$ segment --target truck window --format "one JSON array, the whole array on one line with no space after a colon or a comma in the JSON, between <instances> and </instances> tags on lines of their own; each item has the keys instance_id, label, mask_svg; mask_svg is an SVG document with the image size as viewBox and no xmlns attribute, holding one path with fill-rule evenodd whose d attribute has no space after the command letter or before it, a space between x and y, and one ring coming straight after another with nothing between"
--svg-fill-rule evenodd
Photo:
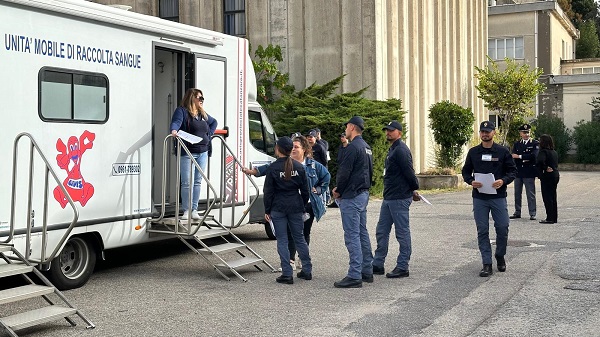
<instances>
[{"instance_id":1,"label":"truck window","mask_svg":"<svg viewBox=\"0 0 600 337\"><path fill-rule=\"evenodd\" d=\"M264 114L259 111L255 111L249 110L249 131L250 143L258 150L268 155L275 156L275 147L276 135L270 123Z\"/></svg>"},{"instance_id":2,"label":"truck window","mask_svg":"<svg viewBox=\"0 0 600 337\"><path fill-rule=\"evenodd\" d=\"M42 68L39 73L39 114L41 119L45 121L66 122L103 123L107 121L108 117L108 79L105 75L93 73L88 73L63 69L47 68Z\"/></svg>"}]
</instances>

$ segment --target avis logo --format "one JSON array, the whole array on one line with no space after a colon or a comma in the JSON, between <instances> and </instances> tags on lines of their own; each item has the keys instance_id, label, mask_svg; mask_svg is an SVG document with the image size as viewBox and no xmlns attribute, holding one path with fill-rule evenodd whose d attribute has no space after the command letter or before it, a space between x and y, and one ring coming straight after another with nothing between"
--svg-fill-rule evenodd
<instances>
[{"instance_id":1,"label":"avis logo","mask_svg":"<svg viewBox=\"0 0 600 337\"><path fill-rule=\"evenodd\" d=\"M84 207L94 194L94 188L92 184L85 182L80 170L82 156L85 151L92 148L95 138L95 134L85 130L79 139L73 135L69 139L66 147L61 138L57 139L56 148L59 153L56 157L57 163L59 167L67 172L67 178L63 181L63 185L71 198L74 202L78 202ZM58 186L53 191L54 197L60 204L63 209L67 205L68 201L60 187Z\"/></svg>"}]
</instances>

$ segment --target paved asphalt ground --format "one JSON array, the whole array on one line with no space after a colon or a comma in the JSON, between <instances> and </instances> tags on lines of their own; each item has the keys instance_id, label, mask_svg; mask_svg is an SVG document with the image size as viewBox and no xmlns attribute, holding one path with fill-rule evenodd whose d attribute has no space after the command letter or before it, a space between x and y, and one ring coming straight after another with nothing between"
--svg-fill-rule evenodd
<instances>
[{"instance_id":1,"label":"paved asphalt ground","mask_svg":"<svg viewBox=\"0 0 600 337\"><path fill-rule=\"evenodd\" d=\"M376 275L375 282L360 289L335 289L332 284L346 275L348 256L344 244L338 209L329 209L323 220L313 227L311 250L314 266L312 282L296 279L294 285L275 284L275 274L249 267L241 271L249 280L246 284L237 279L225 281L208 266L206 262L178 241L172 241L108 251L107 261L100 263L90 281L82 288L64 292L66 296L98 326L91 331L77 318L78 326L70 327L64 320L20 331L23 336L270 336L288 335L309 336L600 336L600 172L563 172L559 186L559 223L550 225L524 219L511 221L506 271L485 279L478 276L481 265L471 207L470 190L427 195L434 206L414 202L411 208L413 250L409 279L391 279ZM249 225L234 232L275 266L278 260L274 241L267 240L261 226ZM380 202L372 199L369 204L368 226L373 240ZM390 271L394 266L398 245L394 242L385 268ZM545 216L541 194L538 189L538 221ZM513 188L509 187L509 213L513 212ZM34 306L30 301L19 306ZM18 310L13 306L2 310Z\"/></svg>"}]
</instances>

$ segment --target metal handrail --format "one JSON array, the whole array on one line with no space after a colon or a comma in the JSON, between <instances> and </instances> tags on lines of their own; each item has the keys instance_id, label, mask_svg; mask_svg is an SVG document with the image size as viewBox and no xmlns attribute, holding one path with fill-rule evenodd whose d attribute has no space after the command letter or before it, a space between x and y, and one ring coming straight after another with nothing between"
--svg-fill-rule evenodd
<instances>
[{"instance_id":1,"label":"metal handrail","mask_svg":"<svg viewBox=\"0 0 600 337\"><path fill-rule=\"evenodd\" d=\"M180 175L180 164L181 148L192 158L192 162L201 174L209 189L207 189L207 208L199 223L202 223L207 218L210 212L218 201L219 213L218 223L222 223L222 219L224 203L224 184L221 184L221 196L218 198L216 192L208 177L191 154L189 150L179 137L174 136L170 134L165 137L163 144L163 155L161 197L161 210L158 218L149 219L152 222L160 222L166 215L167 164L170 151L169 138L174 138L177 143L176 159L177 163L176 180L179 181ZM187 233L183 233L179 231L179 191L180 185L176 183L175 197L175 231L164 231L164 233L169 233L193 235L199 230L198 225L192 233L191 216L188 220ZM226 150L221 152L221 162L225 164L226 152L230 154L235 162L242 167L244 166L226 143L224 138L218 135L213 135L210 140L217 139L221 142L221 147ZM240 226L248 214L251 207L259 198L254 198L244 211L242 216L235 225L233 222L233 215L230 228L236 228ZM250 175L245 174L256 190L259 195L259 188ZM233 190L237 190L235 175L238 171L234 169ZM225 177L226 171L226 166L222 165L221 177ZM235 211L235 201L232 205L232 215ZM209 157L207 171L209 171L211 161ZM190 188L190 196L189 200L191 200L192 188ZM210 198L211 190L214 197ZM192 173L190 169L190 182ZM153 231L161 232L158 229Z\"/></svg>"},{"instance_id":2,"label":"metal handrail","mask_svg":"<svg viewBox=\"0 0 600 337\"><path fill-rule=\"evenodd\" d=\"M176 177L176 181L179 181L180 175L180 165L181 149L190 157L192 165L193 165L197 168L210 191L213 192L214 198L212 198L212 202L208 203L207 208L199 222L202 223L205 221L216 202L217 193L204 172L189 150L180 138L170 134L165 137L163 144L163 158L161 207L161 212L158 218L149 220L153 222L158 222L164 218L166 211L166 195L167 165L170 146L168 146L170 139L174 139L177 143L176 160L177 164ZM188 223L187 232L180 232L179 229L179 191L180 185L176 183L176 189L175 194L177 195L175 205L175 234L194 235L201 228L198 226L192 231L191 221L191 216L188 217L187 222ZM190 169L190 179L189 200L192 201L193 183L192 176L194 171Z\"/></svg>"},{"instance_id":3,"label":"metal handrail","mask_svg":"<svg viewBox=\"0 0 600 337\"><path fill-rule=\"evenodd\" d=\"M15 223L17 170L18 148L19 141L23 137L29 138L30 143L29 160L28 193L27 204L26 249L24 256L30 262L31 246L32 212L33 178L34 166L34 149L43 161L45 166L44 191L44 201L42 227L42 249L39 261L33 261L39 263L44 263L51 260L55 257L66 240L77 222L79 216L78 211L72 199L38 145L30 133L21 133L16 136L14 143L13 150L12 184L11 197L10 222L9 234L6 239L0 242L5 244L10 242L14 239ZM46 257L47 241L48 198L49 188L48 175L51 174L54 179L73 210L73 219L51 254Z\"/></svg>"},{"instance_id":4,"label":"metal handrail","mask_svg":"<svg viewBox=\"0 0 600 337\"><path fill-rule=\"evenodd\" d=\"M218 135L212 135L211 140L218 139L221 143L221 147L227 151L221 151L221 162L224 163L226 162L226 152L228 152L231 156L237 165L244 167L243 163L237 158L231 148L227 144L222 136ZM231 223L230 228L235 228L240 227L243 221L249 213L251 208L258 199L259 198L254 198L250 203L246 209L244 210L243 215L235 225L234 222L234 216L231 217ZM221 223L222 216L222 212L224 204L223 201L224 194L225 184L221 184L220 214L219 220ZM258 196L260 192L258 185L254 181L251 175L243 173L249 180L256 190L256 195ZM232 188L234 191L234 195L237 190L236 179L237 171L235 168L233 171L233 184ZM221 177L225 177L226 173L226 165L222 165ZM232 215L235 214L235 209L236 205L235 202L232 202ZM210 166L210 159L209 164Z\"/></svg>"}]
</instances>

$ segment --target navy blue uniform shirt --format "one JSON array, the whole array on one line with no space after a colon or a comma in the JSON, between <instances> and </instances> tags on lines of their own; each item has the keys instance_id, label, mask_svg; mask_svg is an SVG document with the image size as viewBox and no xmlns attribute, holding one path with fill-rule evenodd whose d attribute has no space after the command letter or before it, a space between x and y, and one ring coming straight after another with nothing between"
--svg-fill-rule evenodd
<instances>
[{"instance_id":1,"label":"navy blue uniform shirt","mask_svg":"<svg viewBox=\"0 0 600 337\"><path fill-rule=\"evenodd\" d=\"M273 211L289 214L298 213L303 213L308 202L309 198L309 187L305 170L302 164L293 159L292 179L285 181L284 173L285 171L284 166L287 158L278 158L278 159L270 164L265 174L265 181L263 190L264 194L264 200L265 214L269 214Z\"/></svg>"},{"instance_id":2,"label":"navy blue uniform shirt","mask_svg":"<svg viewBox=\"0 0 600 337\"><path fill-rule=\"evenodd\" d=\"M493 173L495 180L502 179L504 183L500 188L496 190L498 194L487 194L479 193L478 189L474 188L472 194L473 198L486 199L505 198L507 195L506 191L507 187L516 177L517 169L514 160L506 147L493 143L491 148L484 148L481 144L470 149L467 155L462 171L463 180L470 185L474 180L474 173Z\"/></svg>"},{"instance_id":3,"label":"navy blue uniform shirt","mask_svg":"<svg viewBox=\"0 0 600 337\"><path fill-rule=\"evenodd\" d=\"M537 177L538 171L537 173L536 164L537 158L539 151L539 143L537 140L529 138L526 143L522 140L515 142L511 153L521 155L521 158L515 158L514 160L518 170L517 175L518 178L533 178Z\"/></svg>"},{"instance_id":4,"label":"navy blue uniform shirt","mask_svg":"<svg viewBox=\"0 0 600 337\"><path fill-rule=\"evenodd\" d=\"M362 136L356 136L344 150L339 163L336 178L337 185L336 192L340 194L342 199L350 199L365 191L368 191L371 185L373 172L372 153L370 146L363 140Z\"/></svg>"},{"instance_id":5,"label":"navy blue uniform shirt","mask_svg":"<svg viewBox=\"0 0 600 337\"><path fill-rule=\"evenodd\" d=\"M411 152L405 143L401 139L397 139L390 147L385 161L384 182L384 188L383 195L385 200L389 200L404 199L412 197L414 191L419 189L418 179L415 174Z\"/></svg>"}]
</instances>

